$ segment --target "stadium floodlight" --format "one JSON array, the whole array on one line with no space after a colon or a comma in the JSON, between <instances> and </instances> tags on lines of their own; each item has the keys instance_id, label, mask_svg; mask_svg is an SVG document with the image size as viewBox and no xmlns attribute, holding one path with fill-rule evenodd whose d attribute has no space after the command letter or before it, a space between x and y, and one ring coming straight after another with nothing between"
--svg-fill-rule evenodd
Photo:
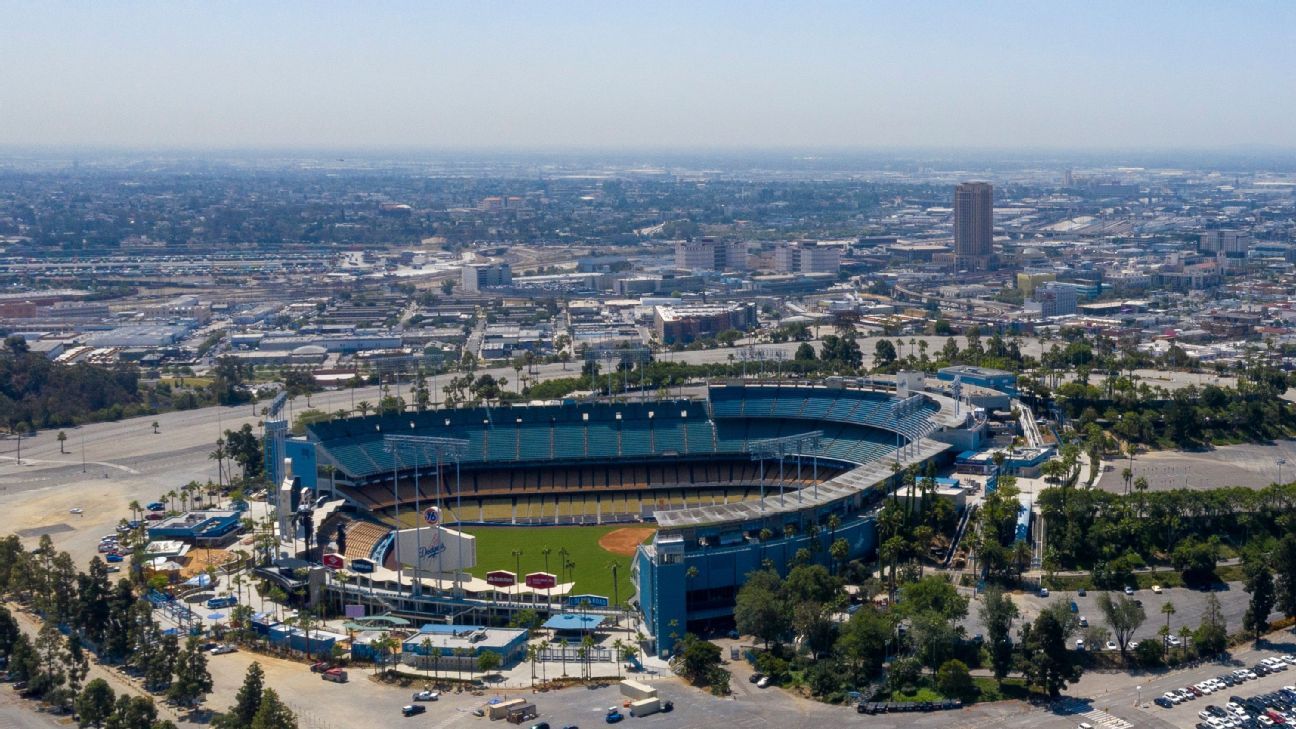
<instances>
[{"instance_id":1,"label":"stadium floodlight","mask_svg":"<svg viewBox=\"0 0 1296 729\"><path fill-rule=\"evenodd\" d=\"M798 458L798 477L800 469L800 458L803 454L810 453L814 462L816 497L817 495L817 455L822 446L823 432L818 430L800 434L754 441L747 445L751 460L760 463L761 510L764 511L765 505L764 464L766 460L778 459L779 463L779 485L780 507L784 506L784 461L787 456L794 455Z\"/></svg>"}]
</instances>

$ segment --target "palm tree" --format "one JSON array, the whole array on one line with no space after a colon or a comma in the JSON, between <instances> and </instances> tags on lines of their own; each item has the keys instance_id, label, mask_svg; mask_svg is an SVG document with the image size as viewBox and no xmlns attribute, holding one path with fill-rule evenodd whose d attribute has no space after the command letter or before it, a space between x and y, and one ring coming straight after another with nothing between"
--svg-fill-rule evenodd
<instances>
[{"instance_id":1,"label":"palm tree","mask_svg":"<svg viewBox=\"0 0 1296 729\"><path fill-rule=\"evenodd\" d=\"M153 421L151 424L152 429L154 434L158 434L159 432L160 425L158 421Z\"/></svg>"},{"instance_id":2,"label":"palm tree","mask_svg":"<svg viewBox=\"0 0 1296 729\"><path fill-rule=\"evenodd\" d=\"M141 507L140 503L136 500L132 500L128 505L129 510L136 520L138 520L141 511Z\"/></svg>"},{"instance_id":3,"label":"palm tree","mask_svg":"<svg viewBox=\"0 0 1296 729\"><path fill-rule=\"evenodd\" d=\"M568 640L565 638L561 638L557 641L561 651L562 673L563 678L567 676L566 665L566 651L568 644Z\"/></svg>"},{"instance_id":4,"label":"palm tree","mask_svg":"<svg viewBox=\"0 0 1296 729\"><path fill-rule=\"evenodd\" d=\"M618 639L614 640L613 645L616 668L616 675L619 681L621 677L621 662L623 659L623 653L626 647L622 640Z\"/></svg>"},{"instance_id":5,"label":"palm tree","mask_svg":"<svg viewBox=\"0 0 1296 729\"><path fill-rule=\"evenodd\" d=\"M1166 630L1169 631L1170 617L1176 613L1176 609L1172 601L1167 601L1160 609L1161 613L1166 616Z\"/></svg>"},{"instance_id":6,"label":"palm tree","mask_svg":"<svg viewBox=\"0 0 1296 729\"><path fill-rule=\"evenodd\" d=\"M362 417L367 416L368 412L374 408L371 403L365 400L363 400L356 404L356 409L359 410L362 415Z\"/></svg>"},{"instance_id":7,"label":"palm tree","mask_svg":"<svg viewBox=\"0 0 1296 729\"><path fill-rule=\"evenodd\" d=\"M60 450L60 454L65 454L66 452L64 446L67 439L67 435L64 431L60 430L56 437L59 444Z\"/></svg>"}]
</instances>

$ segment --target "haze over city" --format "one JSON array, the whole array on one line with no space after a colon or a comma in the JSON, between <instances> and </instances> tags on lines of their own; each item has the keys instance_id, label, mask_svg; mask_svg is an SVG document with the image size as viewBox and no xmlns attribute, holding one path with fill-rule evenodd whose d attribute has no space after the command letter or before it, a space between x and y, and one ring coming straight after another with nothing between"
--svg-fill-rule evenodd
<instances>
[{"instance_id":1,"label":"haze over city","mask_svg":"<svg viewBox=\"0 0 1296 729\"><path fill-rule=\"evenodd\" d=\"M1290 82L1296 63L1296 4L1276 2L894 3L869 2L455 3L154 3L127 1L87 4L15 2L0 9L0 109L0 144L145 148L505 148L1045 148L1054 149L1296 147L1296 85Z\"/></svg>"},{"instance_id":2,"label":"haze over city","mask_svg":"<svg viewBox=\"0 0 1296 729\"><path fill-rule=\"evenodd\" d=\"M1296 369L1296 4L1289 2L387 2L0 2L0 569L0 729L345 729L375 726L575 728L625 723L638 729L792 726L1038 729L1269 729L1296 717Z\"/></svg>"}]
</instances>

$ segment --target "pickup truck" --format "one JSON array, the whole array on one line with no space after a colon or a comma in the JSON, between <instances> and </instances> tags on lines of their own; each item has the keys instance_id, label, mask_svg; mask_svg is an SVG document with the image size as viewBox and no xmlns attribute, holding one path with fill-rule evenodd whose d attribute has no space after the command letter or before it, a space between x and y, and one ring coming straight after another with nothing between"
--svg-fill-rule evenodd
<instances>
[{"instance_id":1,"label":"pickup truck","mask_svg":"<svg viewBox=\"0 0 1296 729\"><path fill-rule=\"evenodd\" d=\"M339 683L346 683L348 680L347 672L343 669L339 668L334 668L324 671L321 675L322 680Z\"/></svg>"}]
</instances>

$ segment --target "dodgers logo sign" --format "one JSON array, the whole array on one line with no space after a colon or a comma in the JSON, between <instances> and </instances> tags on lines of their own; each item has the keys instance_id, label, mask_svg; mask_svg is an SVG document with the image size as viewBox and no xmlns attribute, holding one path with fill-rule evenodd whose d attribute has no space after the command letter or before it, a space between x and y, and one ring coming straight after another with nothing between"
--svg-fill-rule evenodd
<instances>
[{"instance_id":1,"label":"dodgers logo sign","mask_svg":"<svg viewBox=\"0 0 1296 729\"><path fill-rule=\"evenodd\" d=\"M438 507L432 506L423 511L423 517L426 523L430 525L435 526L440 523L440 516Z\"/></svg>"}]
</instances>

